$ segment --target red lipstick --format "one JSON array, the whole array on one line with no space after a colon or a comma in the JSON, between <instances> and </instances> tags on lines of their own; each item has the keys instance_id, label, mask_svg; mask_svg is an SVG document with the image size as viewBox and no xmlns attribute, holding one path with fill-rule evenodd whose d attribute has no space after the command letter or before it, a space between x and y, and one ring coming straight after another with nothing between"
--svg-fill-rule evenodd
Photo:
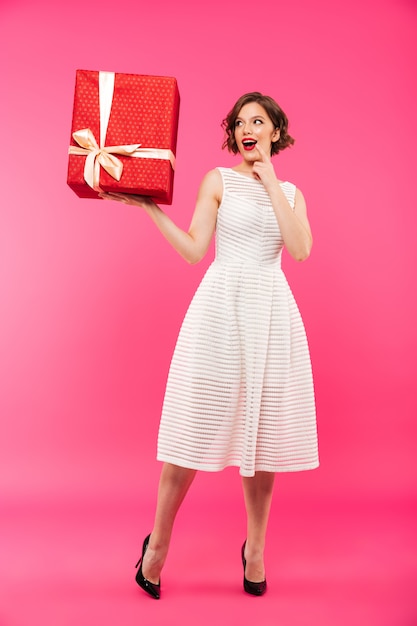
<instances>
[{"instance_id":1,"label":"red lipstick","mask_svg":"<svg viewBox=\"0 0 417 626\"><path fill-rule=\"evenodd\" d=\"M254 139L249 137L242 140L242 144L244 148L244 150L249 151L253 150L255 148L257 141Z\"/></svg>"}]
</instances>

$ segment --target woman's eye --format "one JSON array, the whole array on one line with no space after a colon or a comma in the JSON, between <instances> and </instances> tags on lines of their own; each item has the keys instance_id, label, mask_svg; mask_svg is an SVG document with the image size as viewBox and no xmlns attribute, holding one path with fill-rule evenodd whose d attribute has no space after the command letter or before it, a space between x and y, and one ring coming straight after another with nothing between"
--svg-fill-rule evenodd
<instances>
[{"instance_id":1,"label":"woman's eye","mask_svg":"<svg viewBox=\"0 0 417 626\"><path fill-rule=\"evenodd\" d=\"M262 124L262 120L259 119L255 119L254 122L256 124Z\"/></svg>"},{"instance_id":2,"label":"woman's eye","mask_svg":"<svg viewBox=\"0 0 417 626\"><path fill-rule=\"evenodd\" d=\"M235 125L235 127L241 126L242 124L243 123L239 120L236 120Z\"/></svg>"}]
</instances>

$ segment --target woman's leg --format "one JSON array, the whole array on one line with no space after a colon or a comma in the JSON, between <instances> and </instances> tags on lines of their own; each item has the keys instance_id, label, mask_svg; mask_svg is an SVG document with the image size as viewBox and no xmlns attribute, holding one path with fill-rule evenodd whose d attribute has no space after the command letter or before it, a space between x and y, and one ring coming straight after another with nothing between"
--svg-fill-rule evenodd
<instances>
[{"instance_id":1,"label":"woman's leg","mask_svg":"<svg viewBox=\"0 0 417 626\"><path fill-rule=\"evenodd\" d=\"M247 537L245 549L246 566L245 575L248 580L254 582L262 582L265 578L265 573L263 557L265 544L265 540L268 521L272 498L275 474L270 472L256 472L253 477L243 477L242 480L247 517Z\"/></svg>"},{"instance_id":2,"label":"woman's leg","mask_svg":"<svg viewBox=\"0 0 417 626\"><path fill-rule=\"evenodd\" d=\"M167 463L163 464L159 483L157 504L154 525L143 562L142 570L144 577L154 584L158 584L160 577L160 573L165 562L169 547L172 530L176 515L194 479L196 471Z\"/></svg>"}]
</instances>

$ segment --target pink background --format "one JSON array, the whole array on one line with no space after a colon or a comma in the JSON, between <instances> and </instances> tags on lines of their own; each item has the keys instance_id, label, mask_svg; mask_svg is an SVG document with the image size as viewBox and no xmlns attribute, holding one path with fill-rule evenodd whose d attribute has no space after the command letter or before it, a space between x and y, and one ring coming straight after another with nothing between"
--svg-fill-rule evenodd
<instances>
[{"instance_id":1,"label":"pink background","mask_svg":"<svg viewBox=\"0 0 417 626\"><path fill-rule=\"evenodd\" d=\"M416 255L417 211L411 183L415 179L417 7L415 0L294 1L289 3L210 0L206 5L189 0L119 1L113 11L106 2L3 0L0 7L1 135L0 283L0 595L0 625L79 624L241 624L243 619L287 626L356 623L368 626L415 626L417 606L413 598L417 572L416 537ZM154 605L133 585L133 567L142 539L151 526L159 466L155 459L156 434L169 361L186 307L213 254L191 268L172 251L143 213L132 207L78 198L65 184L75 74L76 68L175 76L180 86L181 102L174 203L165 210L183 227L188 227L200 179L213 166L234 164L234 158L221 151L221 120L241 93L256 89L276 97L288 115L297 144L274 160L279 177L295 182L306 196L315 242L311 258L301 266L285 256L285 269L304 318L310 342L316 385L321 462L319 471L278 476L269 534L269 595L253 601L242 594L239 550L245 531L239 476L233 469L214 475L199 475L179 517L172 552L164 574L164 600ZM192 599L181 586L183 579L191 583Z\"/></svg>"}]
</instances>

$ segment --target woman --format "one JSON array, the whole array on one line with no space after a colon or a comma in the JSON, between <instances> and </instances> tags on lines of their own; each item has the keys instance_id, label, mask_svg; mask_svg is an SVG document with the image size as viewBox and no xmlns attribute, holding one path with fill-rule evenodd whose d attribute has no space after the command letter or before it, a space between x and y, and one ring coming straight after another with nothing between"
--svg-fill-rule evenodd
<instances>
[{"instance_id":1,"label":"woman","mask_svg":"<svg viewBox=\"0 0 417 626\"><path fill-rule=\"evenodd\" d=\"M272 98L254 91L241 97L223 122L226 135L224 146L242 158L234 168L215 168L203 178L189 231L183 231L149 198L119 194L103 195L143 207L164 236L180 255L191 264L203 259L216 229L216 257L203 278L183 322L170 368L159 431L157 459L163 462L154 524L151 534L145 539L136 577L137 583L153 598L160 598L160 574L166 558L176 514L198 470L219 471L228 466L239 466L242 479L247 518L247 538L241 549L245 592L261 596L267 591L263 557L275 472L312 469L318 466L314 394L309 353L303 325L298 309L281 268L281 253L284 245L295 260L304 261L310 254L312 238L303 195L292 183L278 181L270 157L293 144L286 115Z\"/></svg>"}]
</instances>

